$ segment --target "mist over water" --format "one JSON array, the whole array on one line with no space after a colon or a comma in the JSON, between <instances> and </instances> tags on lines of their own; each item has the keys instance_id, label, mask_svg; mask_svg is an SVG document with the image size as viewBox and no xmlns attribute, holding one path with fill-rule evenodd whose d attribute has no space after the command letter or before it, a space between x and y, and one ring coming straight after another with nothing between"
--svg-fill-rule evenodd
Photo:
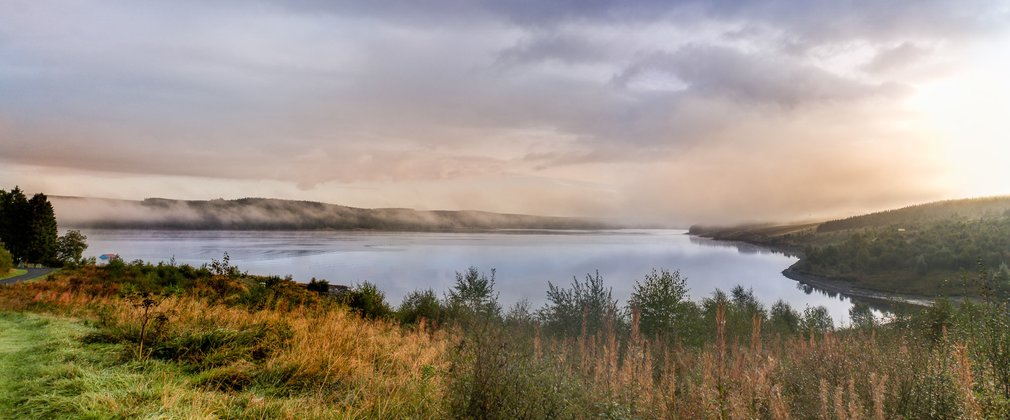
<instances>
[{"instance_id":1,"label":"mist over water","mask_svg":"<svg viewBox=\"0 0 1010 420\"><path fill-rule=\"evenodd\" d=\"M353 285L366 280L377 284L392 305L398 305L404 295L413 290L432 288L440 295L453 285L456 273L472 265L485 272L496 268L496 285L502 305L506 307L524 297L537 308L544 304L548 283L569 285L574 276L581 278L598 270L621 304L626 302L636 282L653 269L679 270L688 279L689 295L698 302L718 288L727 292L737 284L751 289L767 308L779 298L801 311L806 306L826 306L837 324L848 323L849 299L797 287L798 283L782 276L781 271L795 262L797 258L750 245L719 242L691 237L681 230L628 230L571 232L430 233L305 231L184 231L118 230L84 230L90 244L86 256L116 253L126 260L140 259L153 262L175 260L180 264L202 265L228 252L233 264L252 274L291 276L304 283L313 277L329 280L331 284Z\"/></svg>"}]
</instances>

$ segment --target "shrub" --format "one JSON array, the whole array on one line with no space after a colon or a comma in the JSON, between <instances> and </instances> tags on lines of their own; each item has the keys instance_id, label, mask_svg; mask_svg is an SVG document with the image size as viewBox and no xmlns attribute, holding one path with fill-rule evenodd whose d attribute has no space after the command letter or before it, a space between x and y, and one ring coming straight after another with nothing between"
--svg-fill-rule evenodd
<instances>
[{"instance_id":1,"label":"shrub","mask_svg":"<svg viewBox=\"0 0 1010 420\"><path fill-rule=\"evenodd\" d=\"M366 281L360 284L345 295L344 301L347 306L358 313L363 317L373 319L382 318L386 318L392 315L392 310L385 300L384 293L379 290L376 285Z\"/></svg>"},{"instance_id":2,"label":"shrub","mask_svg":"<svg viewBox=\"0 0 1010 420\"><path fill-rule=\"evenodd\" d=\"M548 303L539 311L548 331L556 335L573 337L581 334L584 329L589 334L595 334L603 328L606 319L617 315L617 301L612 296L611 289L604 287L602 278L597 270L595 276L587 274L585 282L581 282L574 277L570 288L560 288L549 282L547 296Z\"/></svg>"},{"instance_id":3,"label":"shrub","mask_svg":"<svg viewBox=\"0 0 1010 420\"><path fill-rule=\"evenodd\" d=\"M13 258L10 252L5 248L3 243L0 241L0 275L4 275L8 273L13 267Z\"/></svg>"},{"instance_id":4,"label":"shrub","mask_svg":"<svg viewBox=\"0 0 1010 420\"><path fill-rule=\"evenodd\" d=\"M490 276L478 271L477 267L470 267L464 272L457 272L455 286L448 293L446 300L447 311L454 319L466 322L479 319L483 320L500 318L501 309L498 303L498 294L494 291L495 275L495 270L491 269Z\"/></svg>"},{"instance_id":5,"label":"shrub","mask_svg":"<svg viewBox=\"0 0 1010 420\"><path fill-rule=\"evenodd\" d=\"M801 315L787 303L782 300L778 300L771 307L769 322L769 329L779 332L791 334L797 332L800 327Z\"/></svg>"},{"instance_id":6,"label":"shrub","mask_svg":"<svg viewBox=\"0 0 1010 420\"><path fill-rule=\"evenodd\" d=\"M640 324L641 332L650 337L671 335L676 331L676 327L684 317L682 305L687 293L686 279L682 278L679 271L670 272L664 269L659 272L653 269L651 273L646 275L643 283L636 282L634 289L629 300L629 306L637 308L641 314Z\"/></svg>"},{"instance_id":7,"label":"shrub","mask_svg":"<svg viewBox=\"0 0 1010 420\"><path fill-rule=\"evenodd\" d=\"M329 282L326 280L317 280L314 276L307 285L306 289L320 294L325 295L329 293Z\"/></svg>"},{"instance_id":8,"label":"shrub","mask_svg":"<svg viewBox=\"0 0 1010 420\"><path fill-rule=\"evenodd\" d=\"M807 306L804 310L801 322L801 328L805 333L810 334L816 333L821 334L825 332L833 330L833 321L827 309L823 306L811 307Z\"/></svg>"},{"instance_id":9,"label":"shrub","mask_svg":"<svg viewBox=\"0 0 1010 420\"><path fill-rule=\"evenodd\" d=\"M441 303L432 289L414 291L408 294L404 299L397 311L397 317L403 324L417 324L422 318L437 324L444 320L444 310Z\"/></svg>"}]
</instances>

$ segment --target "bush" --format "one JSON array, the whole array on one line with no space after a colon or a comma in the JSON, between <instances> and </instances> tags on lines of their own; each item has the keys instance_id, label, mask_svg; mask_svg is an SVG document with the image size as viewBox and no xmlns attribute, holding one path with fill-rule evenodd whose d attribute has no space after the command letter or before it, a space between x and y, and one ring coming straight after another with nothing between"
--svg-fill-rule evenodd
<instances>
[{"instance_id":1,"label":"bush","mask_svg":"<svg viewBox=\"0 0 1010 420\"><path fill-rule=\"evenodd\" d=\"M605 321L609 317L615 317L617 313L617 301L612 296L611 289L604 287L602 278L597 270L595 277L587 274L585 282L581 282L574 277L570 288L560 288L548 282L547 303L541 311L541 316L548 331L556 335L574 337L580 335L584 329L587 334L595 334L603 328Z\"/></svg>"},{"instance_id":2,"label":"bush","mask_svg":"<svg viewBox=\"0 0 1010 420\"><path fill-rule=\"evenodd\" d=\"M0 275L4 275L8 273L13 267L13 258L11 254L4 246L2 242L0 242Z\"/></svg>"},{"instance_id":3,"label":"bush","mask_svg":"<svg viewBox=\"0 0 1010 420\"><path fill-rule=\"evenodd\" d=\"M579 418L604 417L592 412L593 403L587 385L555 358L536 357L528 341L501 328L490 328L472 332L456 347L449 372L447 396L450 410L455 418Z\"/></svg>"},{"instance_id":4,"label":"bush","mask_svg":"<svg viewBox=\"0 0 1010 420\"><path fill-rule=\"evenodd\" d=\"M679 271L670 272L664 269L658 272L654 269L651 273L646 275L643 283L636 282L635 286L629 301L629 306L637 308L641 314L640 324L641 332L649 337L664 336L675 333L683 317L683 301L687 294L686 279L681 276Z\"/></svg>"},{"instance_id":5,"label":"bush","mask_svg":"<svg viewBox=\"0 0 1010 420\"><path fill-rule=\"evenodd\" d=\"M353 310L358 312L362 317L373 319L390 317L393 311L385 300L384 293L379 290L376 285L366 281L360 284L345 295L344 300L346 305Z\"/></svg>"},{"instance_id":6,"label":"bush","mask_svg":"<svg viewBox=\"0 0 1010 420\"><path fill-rule=\"evenodd\" d=\"M317 280L314 276L306 286L307 290L315 292L326 296L329 292L329 282L326 280Z\"/></svg>"},{"instance_id":7,"label":"bush","mask_svg":"<svg viewBox=\"0 0 1010 420\"><path fill-rule=\"evenodd\" d=\"M433 290L429 289L424 291L419 290L411 292L405 297L397 312L397 316L400 321L405 324L417 324L422 318L437 324L444 320L444 310L438 298Z\"/></svg>"},{"instance_id":8,"label":"bush","mask_svg":"<svg viewBox=\"0 0 1010 420\"><path fill-rule=\"evenodd\" d=\"M800 329L801 315L787 303L782 300L778 300L772 305L770 313L769 326L770 329L781 333L793 334Z\"/></svg>"},{"instance_id":9,"label":"bush","mask_svg":"<svg viewBox=\"0 0 1010 420\"><path fill-rule=\"evenodd\" d=\"M456 272L456 285L450 290L446 299L446 305L450 316L458 320L466 322L479 319L500 319L501 309L498 303L498 294L494 291L495 269L490 270L490 276L478 271L477 267L470 267L464 272Z\"/></svg>"},{"instance_id":10,"label":"bush","mask_svg":"<svg viewBox=\"0 0 1010 420\"><path fill-rule=\"evenodd\" d=\"M801 327L804 332L808 334L816 333L821 334L833 330L834 326L833 321L828 311L824 306L811 307L807 306L804 310L801 322Z\"/></svg>"}]
</instances>

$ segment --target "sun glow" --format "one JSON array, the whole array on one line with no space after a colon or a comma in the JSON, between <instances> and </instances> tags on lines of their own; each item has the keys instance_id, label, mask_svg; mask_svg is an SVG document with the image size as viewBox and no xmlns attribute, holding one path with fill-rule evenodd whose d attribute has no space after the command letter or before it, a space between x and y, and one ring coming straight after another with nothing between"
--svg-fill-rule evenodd
<instances>
[{"instance_id":1,"label":"sun glow","mask_svg":"<svg viewBox=\"0 0 1010 420\"><path fill-rule=\"evenodd\" d=\"M910 109L917 114L921 132L941 147L951 170L949 185L957 195L968 196L1006 194L1010 193L1010 130L1008 124L1010 117L1010 83L1004 76L1010 73L1010 66L1003 58L993 57L967 71L948 78L916 87L916 93L906 102Z\"/></svg>"}]
</instances>

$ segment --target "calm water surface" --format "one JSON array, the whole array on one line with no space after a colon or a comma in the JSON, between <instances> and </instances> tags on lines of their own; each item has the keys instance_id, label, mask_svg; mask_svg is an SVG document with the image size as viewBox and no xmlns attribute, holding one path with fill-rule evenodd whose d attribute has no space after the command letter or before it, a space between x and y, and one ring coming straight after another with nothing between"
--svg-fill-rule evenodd
<instances>
[{"instance_id":1,"label":"calm water surface","mask_svg":"<svg viewBox=\"0 0 1010 420\"><path fill-rule=\"evenodd\" d=\"M317 232L85 230L89 243L88 256L117 252L124 260L168 261L174 257L177 262L200 266L228 251L233 264L252 274L291 276L305 283L312 277L327 279L333 284L352 285L366 280L377 284L394 306L411 290L431 288L440 294L453 285L455 273L473 265L484 271L496 268L496 284L503 307L525 297L537 308L544 303L548 282L568 285L575 275L581 278L598 270L618 300L625 302L637 281L654 268L679 269L686 278L693 300L709 296L717 288L727 291L736 285L753 288L755 295L768 307L776 300L783 299L801 311L806 306L826 306L837 323L846 324L851 303L847 298L798 287L798 283L781 275L781 271L797 260L793 257L749 245L718 242L692 237L681 230L628 230L583 232L459 233Z\"/></svg>"}]
</instances>

